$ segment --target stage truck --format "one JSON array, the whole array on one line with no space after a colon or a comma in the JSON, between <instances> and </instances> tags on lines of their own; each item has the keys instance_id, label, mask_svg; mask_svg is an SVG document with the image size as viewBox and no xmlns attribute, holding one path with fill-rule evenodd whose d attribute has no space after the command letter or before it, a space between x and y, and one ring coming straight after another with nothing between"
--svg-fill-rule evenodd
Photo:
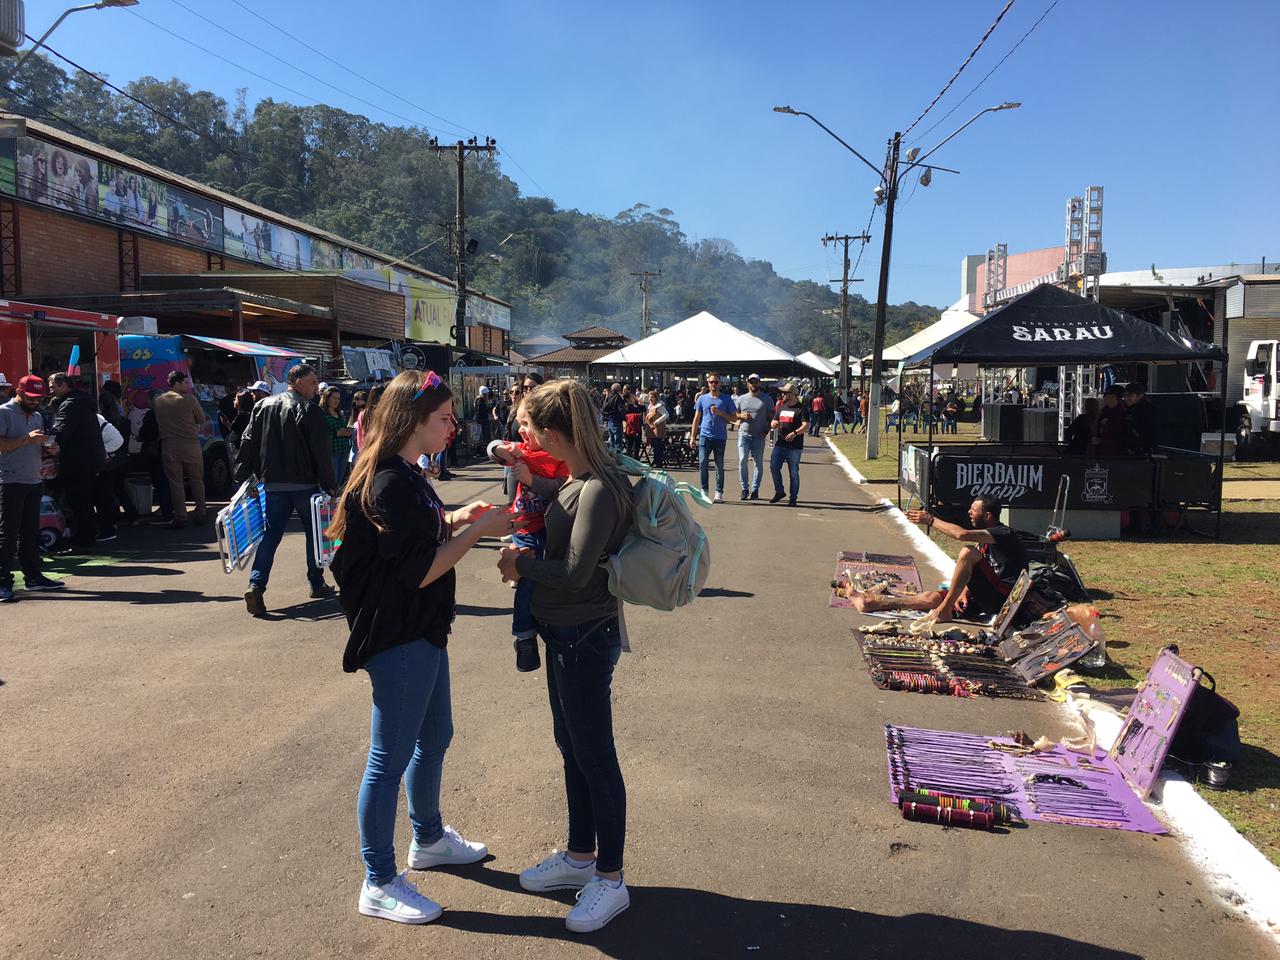
<instances>
[{"instance_id":1,"label":"stage truck","mask_svg":"<svg viewBox=\"0 0 1280 960\"><path fill-rule=\"evenodd\" d=\"M302 360L302 355L287 349L229 339L188 335L126 335L119 336L120 380L127 400L131 400L136 390L163 392L168 389L167 379L171 371L179 370L188 374L192 389L207 417L201 436L207 494L212 498L225 496L231 492L233 471L232 456L219 415L219 401L258 380L264 380L275 394L284 391L287 369Z\"/></svg>"}]
</instances>

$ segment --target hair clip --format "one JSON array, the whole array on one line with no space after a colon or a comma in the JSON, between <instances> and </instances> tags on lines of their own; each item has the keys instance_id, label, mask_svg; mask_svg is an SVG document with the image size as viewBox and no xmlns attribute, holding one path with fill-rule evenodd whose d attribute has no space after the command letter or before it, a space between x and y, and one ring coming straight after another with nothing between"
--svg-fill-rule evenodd
<instances>
[{"instance_id":1,"label":"hair clip","mask_svg":"<svg viewBox=\"0 0 1280 960\"><path fill-rule=\"evenodd\" d=\"M412 400L415 401L422 397L428 389L434 389L440 387L444 381L433 371L428 370L422 384L414 394Z\"/></svg>"}]
</instances>

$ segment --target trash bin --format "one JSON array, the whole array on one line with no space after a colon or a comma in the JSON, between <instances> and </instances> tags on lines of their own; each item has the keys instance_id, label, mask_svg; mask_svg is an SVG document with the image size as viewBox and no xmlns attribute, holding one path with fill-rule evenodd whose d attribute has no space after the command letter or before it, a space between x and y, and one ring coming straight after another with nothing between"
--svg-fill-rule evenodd
<instances>
[{"instance_id":1,"label":"trash bin","mask_svg":"<svg viewBox=\"0 0 1280 960\"><path fill-rule=\"evenodd\" d=\"M130 475L127 479L127 489L133 505L138 514L145 517L150 515L152 508L153 489L150 477L144 474Z\"/></svg>"}]
</instances>

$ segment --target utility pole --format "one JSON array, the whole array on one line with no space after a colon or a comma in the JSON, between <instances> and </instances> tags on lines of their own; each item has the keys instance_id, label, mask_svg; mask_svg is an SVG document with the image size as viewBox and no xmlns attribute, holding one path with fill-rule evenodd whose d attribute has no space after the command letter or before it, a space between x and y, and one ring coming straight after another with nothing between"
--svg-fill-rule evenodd
<instances>
[{"instance_id":1,"label":"utility pole","mask_svg":"<svg viewBox=\"0 0 1280 960\"><path fill-rule=\"evenodd\" d=\"M840 356L839 391L842 397L847 398L849 393L850 327L848 308L848 287L851 282L862 282L849 277L850 266L849 245L851 241L859 240L864 243L870 240L869 235L838 235L828 234L821 239L824 247L830 242L841 243L843 247L843 268L840 297Z\"/></svg>"},{"instance_id":2,"label":"utility pole","mask_svg":"<svg viewBox=\"0 0 1280 960\"><path fill-rule=\"evenodd\" d=\"M901 133L896 131L890 143L883 183L885 211L883 239L873 341L872 369L868 416L866 458L870 460L878 458L880 433L879 424L879 413L883 374L883 356L894 212L897 194L897 176Z\"/></svg>"},{"instance_id":3,"label":"utility pole","mask_svg":"<svg viewBox=\"0 0 1280 960\"><path fill-rule=\"evenodd\" d=\"M648 292L648 281L650 277L661 277L661 270L654 272L646 270L639 272L630 272L631 277L641 277L642 299L642 338L648 338L650 329Z\"/></svg>"},{"instance_id":4,"label":"utility pole","mask_svg":"<svg viewBox=\"0 0 1280 960\"><path fill-rule=\"evenodd\" d=\"M435 137L429 140L430 148L436 152L453 152L456 163L456 216L453 234L455 259L456 307L453 333L454 343L461 350L467 349L466 315L466 256L470 251L465 236L464 169L465 158L470 153L482 152L492 154L496 151L496 141L486 136L484 144L479 143L477 138L473 137L466 141L459 140L453 145L440 145Z\"/></svg>"}]
</instances>

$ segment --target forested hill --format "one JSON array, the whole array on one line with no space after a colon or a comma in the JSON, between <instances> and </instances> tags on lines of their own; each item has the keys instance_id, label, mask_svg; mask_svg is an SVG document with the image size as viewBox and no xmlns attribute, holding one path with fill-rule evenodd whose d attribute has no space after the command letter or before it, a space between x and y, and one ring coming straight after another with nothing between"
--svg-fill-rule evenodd
<instances>
[{"instance_id":1,"label":"forested hill","mask_svg":"<svg viewBox=\"0 0 1280 960\"><path fill-rule=\"evenodd\" d=\"M444 227L454 209L454 161L427 149L428 132L419 128L387 126L329 106L300 107L264 99L250 113L242 93L235 104L176 80L138 79L122 89L189 128L185 129L78 72L72 76L37 54L3 96L4 107L399 257L426 246L411 261L444 275L453 274ZM475 155L467 164L468 235L480 244L471 262L473 286L513 303L516 339L601 324L638 336L642 295L631 271L662 270L650 287L650 313L657 326L668 326L702 309L794 352L810 349L826 357L838 352L837 295L828 285L780 277L768 262L746 258L726 239L689 239L669 209L638 203L612 217L559 208L551 199L525 196L501 170L501 159ZM908 303L889 307L887 342L891 343L937 318L938 308ZM874 308L862 296L851 297L856 352L868 351Z\"/></svg>"}]
</instances>

